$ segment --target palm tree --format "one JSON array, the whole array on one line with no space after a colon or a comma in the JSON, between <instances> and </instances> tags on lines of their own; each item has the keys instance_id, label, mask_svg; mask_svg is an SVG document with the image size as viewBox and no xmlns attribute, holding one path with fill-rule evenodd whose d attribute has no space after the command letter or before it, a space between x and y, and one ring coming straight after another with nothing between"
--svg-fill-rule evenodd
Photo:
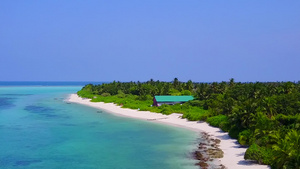
<instances>
[{"instance_id":1,"label":"palm tree","mask_svg":"<svg viewBox=\"0 0 300 169\"><path fill-rule=\"evenodd\" d=\"M180 83L178 79L179 78L174 78L173 83L173 87L176 89L178 89Z\"/></svg>"},{"instance_id":2,"label":"palm tree","mask_svg":"<svg viewBox=\"0 0 300 169\"><path fill-rule=\"evenodd\" d=\"M263 104L262 108L267 114L269 118L273 117L276 113L276 109L275 108L276 102L274 98L272 97L266 97L268 98L264 98L262 101Z\"/></svg>"},{"instance_id":3,"label":"palm tree","mask_svg":"<svg viewBox=\"0 0 300 169\"><path fill-rule=\"evenodd\" d=\"M286 138L279 138L277 144L273 146L273 147L275 154L274 158L275 158L274 162L273 167L278 168L292 168L299 169L300 167L300 132L295 130L292 130L286 134L285 137Z\"/></svg>"},{"instance_id":4,"label":"palm tree","mask_svg":"<svg viewBox=\"0 0 300 169\"><path fill-rule=\"evenodd\" d=\"M190 79L186 84L186 88L184 89L191 91L192 93L193 87L194 89L193 83Z\"/></svg>"},{"instance_id":5,"label":"palm tree","mask_svg":"<svg viewBox=\"0 0 300 169\"><path fill-rule=\"evenodd\" d=\"M233 87L235 83L234 78L231 78L229 84L230 87Z\"/></svg>"}]
</instances>

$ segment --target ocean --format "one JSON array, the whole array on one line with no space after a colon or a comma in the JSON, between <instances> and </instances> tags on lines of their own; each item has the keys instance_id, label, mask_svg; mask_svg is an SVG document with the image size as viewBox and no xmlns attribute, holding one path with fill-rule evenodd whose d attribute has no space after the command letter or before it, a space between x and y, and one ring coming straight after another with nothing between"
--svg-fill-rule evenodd
<instances>
[{"instance_id":1,"label":"ocean","mask_svg":"<svg viewBox=\"0 0 300 169\"><path fill-rule=\"evenodd\" d=\"M198 137L194 132L184 129L156 123L116 116L97 109L77 104L70 104L64 101L69 95L81 89L85 83L60 82L56 84L36 82L32 83L28 82L5 82L0 83L0 169L54 169L58 168L69 169L184 169L193 169L200 168L194 165L198 161L191 159L191 154L196 146Z\"/></svg>"}]
</instances>

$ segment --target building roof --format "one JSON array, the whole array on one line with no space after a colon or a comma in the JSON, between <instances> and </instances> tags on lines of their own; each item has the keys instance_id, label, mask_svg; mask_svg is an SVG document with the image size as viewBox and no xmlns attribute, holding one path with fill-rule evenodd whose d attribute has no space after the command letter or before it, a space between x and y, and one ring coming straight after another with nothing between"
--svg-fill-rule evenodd
<instances>
[{"instance_id":1,"label":"building roof","mask_svg":"<svg viewBox=\"0 0 300 169\"><path fill-rule=\"evenodd\" d=\"M159 102L186 102L190 100L192 100L195 98L192 96L174 96L165 95L161 96L155 96L156 101Z\"/></svg>"}]
</instances>

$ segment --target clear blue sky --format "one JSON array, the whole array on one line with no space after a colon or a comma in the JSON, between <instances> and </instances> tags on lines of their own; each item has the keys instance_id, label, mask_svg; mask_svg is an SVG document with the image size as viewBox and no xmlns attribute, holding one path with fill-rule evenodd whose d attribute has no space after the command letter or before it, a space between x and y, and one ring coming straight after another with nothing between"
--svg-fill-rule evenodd
<instances>
[{"instance_id":1,"label":"clear blue sky","mask_svg":"<svg viewBox=\"0 0 300 169\"><path fill-rule=\"evenodd\" d=\"M25 0L0 0L0 81L132 81L145 81L151 78L155 80L171 81L176 77L182 81L192 80L200 82L227 81L232 77L237 81L300 81L300 0L294 0L285 1L279 0L250 0L246 1L236 0L227 1L221 0L100 0Z\"/></svg>"}]
</instances>

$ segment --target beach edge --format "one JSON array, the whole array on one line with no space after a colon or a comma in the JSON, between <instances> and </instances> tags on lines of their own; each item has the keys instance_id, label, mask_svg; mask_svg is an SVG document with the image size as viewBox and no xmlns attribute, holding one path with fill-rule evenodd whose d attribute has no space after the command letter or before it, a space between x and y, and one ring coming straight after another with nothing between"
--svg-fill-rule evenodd
<instances>
[{"instance_id":1,"label":"beach edge","mask_svg":"<svg viewBox=\"0 0 300 169\"><path fill-rule=\"evenodd\" d=\"M170 115L164 115L159 113L155 113L147 111L140 111L126 108L122 108L113 103L94 102L90 102L90 99L81 98L76 94L71 94L66 98L65 102L75 103L96 108L116 115L126 117L159 123L161 123L190 130L195 131L195 133L203 132L208 134L212 139L219 139L220 141L219 148L223 151L224 155L223 158L216 159L223 165L229 169L245 169L249 168L254 169L269 169L270 167L266 165L261 165L257 164L252 161L244 160L244 155L246 148L242 147L235 139L231 139L227 133L218 128L210 126L208 123L200 121L190 121L181 118L182 114L174 113Z\"/></svg>"}]
</instances>

